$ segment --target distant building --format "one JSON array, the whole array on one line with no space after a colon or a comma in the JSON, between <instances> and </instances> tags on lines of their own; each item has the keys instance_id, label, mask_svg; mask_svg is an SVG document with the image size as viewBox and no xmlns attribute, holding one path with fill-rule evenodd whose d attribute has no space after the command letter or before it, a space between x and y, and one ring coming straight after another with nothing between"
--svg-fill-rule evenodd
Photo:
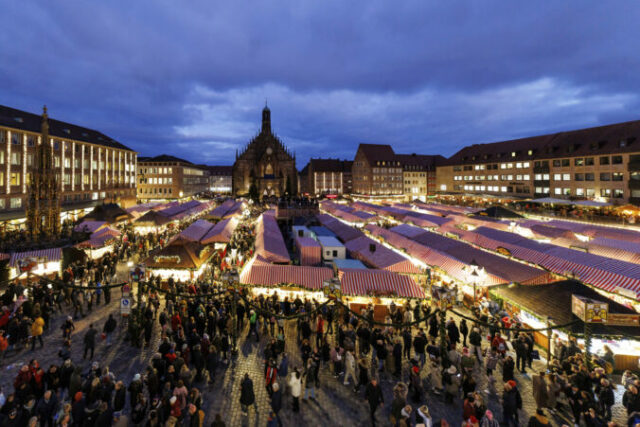
<instances>
[{"instance_id":1,"label":"distant building","mask_svg":"<svg viewBox=\"0 0 640 427\"><path fill-rule=\"evenodd\" d=\"M389 196L403 196L403 170L400 160L397 159L394 151L390 145L370 144L360 144L356 153L352 169L353 181L353 194L366 197Z\"/></svg>"},{"instance_id":2,"label":"distant building","mask_svg":"<svg viewBox=\"0 0 640 427\"><path fill-rule=\"evenodd\" d=\"M189 161L172 156L164 154L154 157L142 157L138 158L137 179L137 194L138 200L142 201L172 199L179 199L192 196L208 190L209 186L209 173L205 168L195 165Z\"/></svg>"},{"instance_id":3,"label":"distant building","mask_svg":"<svg viewBox=\"0 0 640 427\"><path fill-rule=\"evenodd\" d=\"M224 194L233 192L232 181L232 176L233 166L205 166L208 171L209 175L209 191L216 193L222 193Z\"/></svg>"},{"instance_id":4,"label":"distant building","mask_svg":"<svg viewBox=\"0 0 640 427\"><path fill-rule=\"evenodd\" d=\"M48 143L51 147L51 153L62 220L69 218L74 219L92 210L95 205L114 201L126 206L135 203L135 188L136 152L98 131L53 119L47 117L48 129ZM0 221L3 228L21 227L25 220L25 211L32 179L38 163L36 159L37 147L43 142L42 133L43 116L0 105Z\"/></svg>"},{"instance_id":5,"label":"distant building","mask_svg":"<svg viewBox=\"0 0 640 427\"><path fill-rule=\"evenodd\" d=\"M333 159L311 159L300 174L300 192L303 194L307 193L312 196L318 196L330 194L340 195L345 194L350 194L353 190L353 180L351 171L353 163L352 161Z\"/></svg>"},{"instance_id":6,"label":"distant building","mask_svg":"<svg viewBox=\"0 0 640 427\"><path fill-rule=\"evenodd\" d=\"M278 137L272 133L269 107L265 107L262 112L262 125L261 132L253 138L240 154L236 154L236 160L233 166L233 175L232 182L234 195L248 195L251 185L255 185L260 197L274 196L279 197L288 193L296 196L298 187L297 180L297 171L295 163L295 155L291 154Z\"/></svg>"},{"instance_id":7,"label":"distant building","mask_svg":"<svg viewBox=\"0 0 640 427\"><path fill-rule=\"evenodd\" d=\"M352 169L353 179L353 194L358 196L371 197L387 197L426 200L427 196L435 193L436 173L436 166L446 159L440 155L396 154L390 145L360 144L354 160Z\"/></svg>"},{"instance_id":8,"label":"distant building","mask_svg":"<svg viewBox=\"0 0 640 427\"><path fill-rule=\"evenodd\" d=\"M436 194L436 166L445 160L444 156L436 155L418 155L414 153L409 155L396 155L396 158L400 160L403 171L403 193L408 201L418 199L424 202L428 196Z\"/></svg>"},{"instance_id":9,"label":"distant building","mask_svg":"<svg viewBox=\"0 0 640 427\"><path fill-rule=\"evenodd\" d=\"M598 199L617 204L640 203L640 121L631 121L603 126L492 143L471 145L463 148L437 168L437 192L445 194L457 194L486 195L504 198L537 198L546 197L572 199Z\"/></svg>"}]
</instances>

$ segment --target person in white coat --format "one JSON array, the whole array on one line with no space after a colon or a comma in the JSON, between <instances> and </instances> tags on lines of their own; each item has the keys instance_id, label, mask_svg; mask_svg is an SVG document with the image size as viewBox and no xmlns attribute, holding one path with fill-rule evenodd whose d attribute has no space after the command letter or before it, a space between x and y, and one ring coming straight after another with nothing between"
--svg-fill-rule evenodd
<instances>
[{"instance_id":1,"label":"person in white coat","mask_svg":"<svg viewBox=\"0 0 640 427\"><path fill-rule=\"evenodd\" d=\"M356 364L355 359L351 351L347 351L345 357L345 372L343 384L347 386L349 382L348 380L350 376L353 381L354 387L357 383L356 376Z\"/></svg>"},{"instance_id":2,"label":"person in white coat","mask_svg":"<svg viewBox=\"0 0 640 427\"><path fill-rule=\"evenodd\" d=\"M302 376L297 368L295 368L289 380L289 385L291 393L293 400L293 412L299 412L299 400L302 390Z\"/></svg>"}]
</instances>

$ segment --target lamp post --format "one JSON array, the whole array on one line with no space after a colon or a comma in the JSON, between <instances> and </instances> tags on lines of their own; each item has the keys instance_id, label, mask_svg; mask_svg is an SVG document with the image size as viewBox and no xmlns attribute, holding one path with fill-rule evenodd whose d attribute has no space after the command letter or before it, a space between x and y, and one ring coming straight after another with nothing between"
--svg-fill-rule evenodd
<instances>
[{"instance_id":1,"label":"lamp post","mask_svg":"<svg viewBox=\"0 0 640 427\"><path fill-rule=\"evenodd\" d=\"M486 274L485 269L478 264L474 258L469 265L469 279L472 283L473 289L473 298L472 302L474 307L476 306L477 298L477 294L476 289L477 285L482 283Z\"/></svg>"}]
</instances>

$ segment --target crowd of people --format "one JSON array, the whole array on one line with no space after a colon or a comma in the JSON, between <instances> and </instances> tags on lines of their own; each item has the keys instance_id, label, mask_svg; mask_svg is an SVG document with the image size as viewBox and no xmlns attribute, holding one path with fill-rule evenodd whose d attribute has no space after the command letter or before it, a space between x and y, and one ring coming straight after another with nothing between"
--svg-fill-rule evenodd
<instances>
[{"instance_id":1,"label":"crowd of people","mask_svg":"<svg viewBox=\"0 0 640 427\"><path fill-rule=\"evenodd\" d=\"M338 387L362 400L373 426L381 420L394 426L447 426L451 420L463 419L463 427L536 426L554 425L560 418L575 425L606 426L613 419L615 358L611 350L588 360L575 339L553 337L549 370L534 370L537 356L533 334L522 330L518 319L488 303L473 309L469 318L451 316L443 319L440 312L424 302L392 303L382 324L374 322L374 305L355 310L338 303L323 303L303 297L252 295L247 289L237 294L211 278L221 279L225 256L217 253L211 273L187 283L150 277L134 294L137 305L128 318L126 329L118 329L123 319L108 315L78 331L75 323L111 302L113 292L120 292L114 277L118 262L144 256L167 243L178 229L142 237L127 229L115 249L100 260L71 263L58 278L31 283L11 282L0 298L3 306L0 321L0 364L6 355L20 354L31 360L19 367L13 382L13 391L5 390L0 395L0 425L5 426L204 426L208 404L204 398L234 364L236 340L261 341L262 374L237 371L237 394L243 418L259 410L257 387L265 387L269 405L268 426L283 426L283 412L297 413L305 410L305 402L318 403L319 390ZM118 337L153 354L149 364L129 378L119 377L106 365L101 365L95 351L100 344L108 348ZM640 379L626 371L620 385L626 389L622 401L632 426L640 422ZM45 368L29 353L60 336L59 361ZM248 257L253 249L252 228L242 225L235 231L230 247ZM528 419L522 419L524 381L529 382L536 411ZM435 416L430 409L436 401L456 416ZM205 422L216 427L226 425L220 413ZM489 408L494 402L499 401L500 414Z\"/></svg>"}]
</instances>

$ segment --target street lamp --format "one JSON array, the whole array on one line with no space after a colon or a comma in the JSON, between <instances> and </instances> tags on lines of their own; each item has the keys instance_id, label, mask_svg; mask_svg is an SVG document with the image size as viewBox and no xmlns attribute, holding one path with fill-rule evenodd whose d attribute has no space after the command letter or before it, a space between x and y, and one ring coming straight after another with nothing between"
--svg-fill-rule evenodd
<instances>
[{"instance_id":1,"label":"street lamp","mask_svg":"<svg viewBox=\"0 0 640 427\"><path fill-rule=\"evenodd\" d=\"M486 273L484 268L479 265L474 258L469 265L469 281L472 282L473 288L473 305L475 308L477 297L476 286L480 284L481 285L484 279Z\"/></svg>"}]
</instances>

